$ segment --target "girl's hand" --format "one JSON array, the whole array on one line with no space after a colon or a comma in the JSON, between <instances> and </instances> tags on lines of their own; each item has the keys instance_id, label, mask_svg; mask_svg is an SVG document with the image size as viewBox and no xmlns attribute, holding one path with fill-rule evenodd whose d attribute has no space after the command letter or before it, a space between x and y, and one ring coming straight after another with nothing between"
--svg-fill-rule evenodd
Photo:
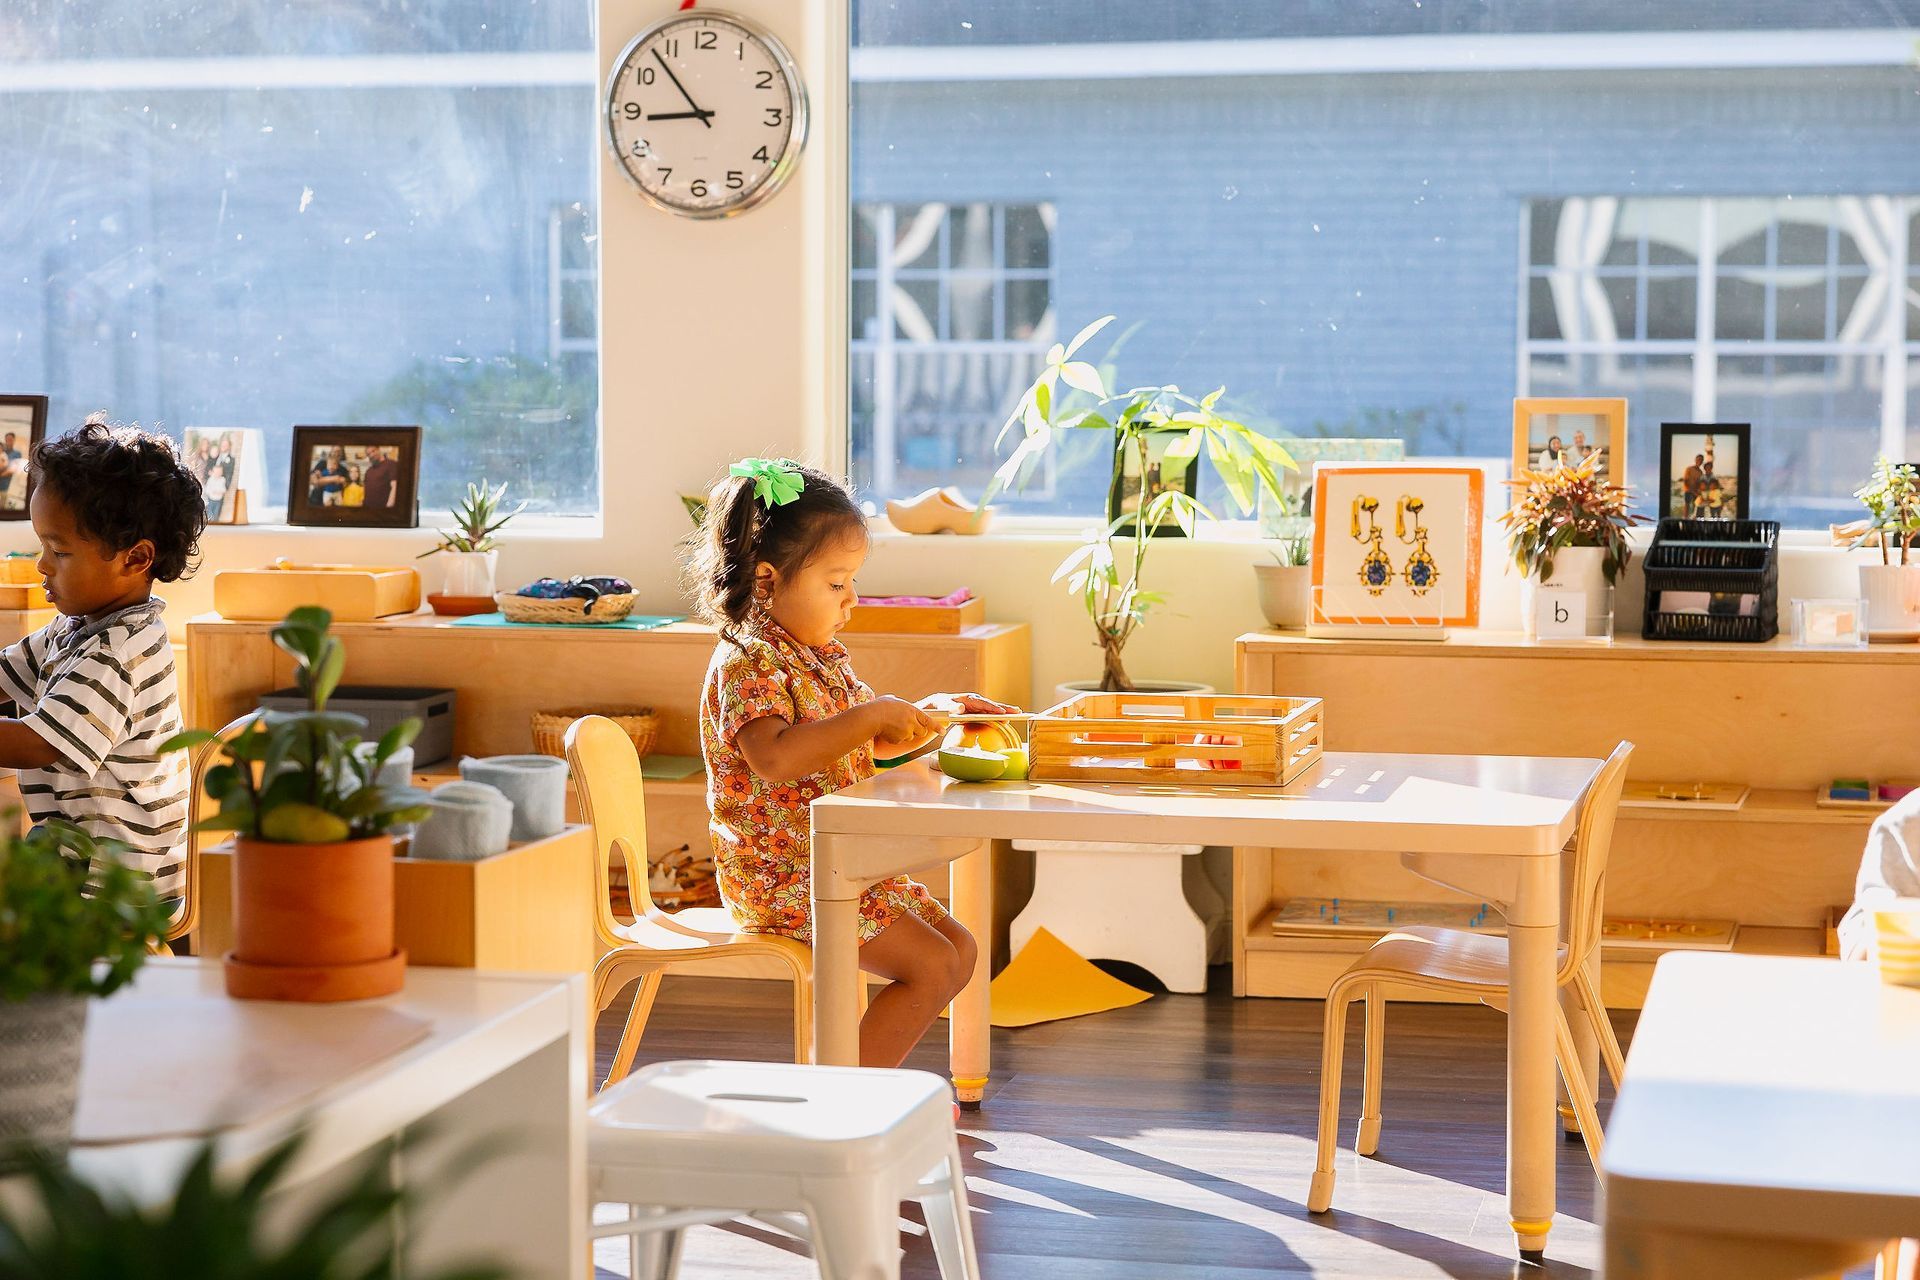
<instances>
[{"instance_id":1,"label":"girl's hand","mask_svg":"<svg viewBox=\"0 0 1920 1280\"><path fill-rule=\"evenodd\" d=\"M940 727L926 712L916 705L892 696L880 696L865 704L864 709L871 718L876 743L909 750L934 735Z\"/></svg>"},{"instance_id":2,"label":"girl's hand","mask_svg":"<svg viewBox=\"0 0 1920 1280\"><path fill-rule=\"evenodd\" d=\"M1019 708L993 700L976 693L941 693L924 698L917 704L922 710L958 718L967 714L984 715L998 715L1019 714Z\"/></svg>"}]
</instances>

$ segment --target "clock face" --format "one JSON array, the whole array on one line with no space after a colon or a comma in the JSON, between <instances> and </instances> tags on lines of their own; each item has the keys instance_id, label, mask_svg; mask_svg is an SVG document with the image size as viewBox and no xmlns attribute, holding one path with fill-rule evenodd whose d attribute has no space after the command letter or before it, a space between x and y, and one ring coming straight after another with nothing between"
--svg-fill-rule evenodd
<instances>
[{"instance_id":1,"label":"clock face","mask_svg":"<svg viewBox=\"0 0 1920 1280\"><path fill-rule=\"evenodd\" d=\"M772 195L786 179L805 140L807 103L797 68L784 46L758 25L729 13L689 11L654 25L635 37L614 65L605 92L608 141L623 170L649 201L672 212L695 217L721 217L743 211Z\"/></svg>"}]
</instances>

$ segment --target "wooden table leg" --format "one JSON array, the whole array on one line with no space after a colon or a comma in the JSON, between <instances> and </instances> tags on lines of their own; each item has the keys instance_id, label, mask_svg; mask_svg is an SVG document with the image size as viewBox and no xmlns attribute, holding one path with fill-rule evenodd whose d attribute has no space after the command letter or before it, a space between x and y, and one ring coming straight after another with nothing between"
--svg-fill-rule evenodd
<instances>
[{"instance_id":1,"label":"wooden table leg","mask_svg":"<svg viewBox=\"0 0 1920 1280\"><path fill-rule=\"evenodd\" d=\"M950 1068L956 1095L963 1108L977 1109L983 1097L990 1070L990 957L993 935L992 896L992 842L982 842L977 848L951 864L951 900L955 919L972 934L979 946L972 977L953 1002L950 1012Z\"/></svg>"},{"instance_id":2,"label":"wooden table leg","mask_svg":"<svg viewBox=\"0 0 1920 1280\"><path fill-rule=\"evenodd\" d=\"M859 1023L858 915L860 886L844 884L837 855L857 838L814 833L811 840L813 932L814 1062L821 1065L859 1066Z\"/></svg>"},{"instance_id":3,"label":"wooden table leg","mask_svg":"<svg viewBox=\"0 0 1920 1280\"><path fill-rule=\"evenodd\" d=\"M1537 1256L1544 1251L1555 1210L1556 1141L1555 1072L1555 973L1558 938L1558 855L1531 859L1520 869L1513 903L1508 906L1509 1005L1508 1018L1508 1180L1510 1220L1521 1254Z\"/></svg>"}]
</instances>

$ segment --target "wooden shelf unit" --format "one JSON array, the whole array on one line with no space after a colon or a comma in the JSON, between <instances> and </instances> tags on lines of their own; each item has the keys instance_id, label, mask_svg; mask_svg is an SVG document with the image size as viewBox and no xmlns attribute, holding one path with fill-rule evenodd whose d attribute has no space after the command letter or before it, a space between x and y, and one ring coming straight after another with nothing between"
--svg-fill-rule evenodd
<instances>
[{"instance_id":1,"label":"wooden shelf unit","mask_svg":"<svg viewBox=\"0 0 1920 1280\"><path fill-rule=\"evenodd\" d=\"M1875 646L1854 650L1799 650L1781 640L1761 645L1662 643L1622 637L1610 645L1541 643L1502 633L1459 632L1442 642L1332 640L1259 631L1237 641L1237 691L1324 698L1328 750L1605 756L1621 738L1636 742L1632 778L1668 782L1741 782L1754 788L1738 812L1624 806L1619 813L1607 880L1608 915L1736 919L1742 926L1735 950L1759 954L1821 955L1825 909L1848 901L1873 811L1819 808L1816 789L1835 776L1920 777L1920 735L1868 732L1862 725L1869 708L1913 706L1920 697L1920 645ZM1239 994L1318 997L1365 940L1273 937L1269 925L1277 905L1294 896L1457 902L1458 896L1411 875L1392 852L1361 856L1274 851L1247 857L1236 859L1233 912L1235 990ZM1617 1008L1640 1006L1658 949L1615 947L1605 951L1604 997Z\"/></svg>"},{"instance_id":2,"label":"wooden shelf unit","mask_svg":"<svg viewBox=\"0 0 1920 1280\"><path fill-rule=\"evenodd\" d=\"M712 628L686 621L647 631L603 630L591 627L491 628L454 626L450 620L423 613L368 622L336 623L333 630L347 646L346 680L355 684L449 687L458 692L453 759L428 766L423 775L432 782L457 774L457 757L530 753L533 711L589 706L648 705L661 715L657 753L699 756L698 706L702 681L717 640ZM1032 703L1030 632L1025 624L986 623L954 634L859 633L843 636L861 678L877 690L911 699L945 691L974 691L1023 706ZM270 641L271 622L237 621L204 614L187 622L187 713L193 726L216 728L255 708L259 695L293 683L293 662ZM645 781L649 849L657 856L684 847L704 848L709 840L704 773L683 779ZM736 964L713 972L773 974L776 968L742 969ZM944 874L928 881L930 890L945 897ZM570 799L568 821L580 817Z\"/></svg>"}]
</instances>

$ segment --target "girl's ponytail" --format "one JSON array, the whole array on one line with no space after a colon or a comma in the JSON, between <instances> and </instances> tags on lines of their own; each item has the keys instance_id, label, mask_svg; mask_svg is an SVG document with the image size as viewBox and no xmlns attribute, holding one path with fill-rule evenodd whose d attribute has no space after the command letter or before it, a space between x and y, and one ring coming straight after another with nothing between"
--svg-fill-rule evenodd
<instances>
[{"instance_id":1,"label":"girl's ponytail","mask_svg":"<svg viewBox=\"0 0 1920 1280\"><path fill-rule=\"evenodd\" d=\"M783 463L779 468L784 491L775 497L757 492L755 475L730 474L711 489L697 550L689 563L689 586L699 617L716 627L722 638L738 647L741 629L754 610L757 565L768 563L781 575L794 574L830 537L865 536L865 517L844 486L824 473Z\"/></svg>"}]
</instances>

